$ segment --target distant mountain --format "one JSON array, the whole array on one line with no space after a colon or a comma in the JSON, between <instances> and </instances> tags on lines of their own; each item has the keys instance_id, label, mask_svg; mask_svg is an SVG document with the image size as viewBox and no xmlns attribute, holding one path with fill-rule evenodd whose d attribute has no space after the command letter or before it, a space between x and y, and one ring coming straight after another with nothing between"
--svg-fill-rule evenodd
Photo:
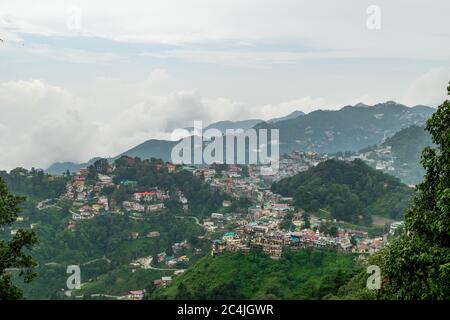
<instances>
[{"instance_id":1,"label":"distant mountain","mask_svg":"<svg viewBox=\"0 0 450 320\"><path fill-rule=\"evenodd\" d=\"M126 155L132 157L138 157L142 159L149 159L154 158L161 159L165 161L170 161L171 157L171 151L173 147L177 142L164 140L151 139L140 144L114 157L108 159L109 161L113 161L123 155ZM62 162L58 162L53 164L45 171L50 174L59 175L66 172L68 170L71 172L75 172L82 168L86 168L100 158L97 157L92 159L85 163Z\"/></svg>"},{"instance_id":2,"label":"distant mountain","mask_svg":"<svg viewBox=\"0 0 450 320\"><path fill-rule=\"evenodd\" d=\"M341 151L357 151L368 146L378 144L402 129L414 125L423 125L436 109L424 106L409 107L390 101L370 106L359 104L355 106L347 106L337 111L323 110L318 110L296 118L270 123L265 122L256 125L255 128L279 129L280 135L280 148L282 153L289 153L294 150L307 151L315 151L323 153L335 153Z\"/></svg>"},{"instance_id":3,"label":"distant mountain","mask_svg":"<svg viewBox=\"0 0 450 320\"><path fill-rule=\"evenodd\" d=\"M409 203L414 191L403 183L399 179L372 168L362 161L358 159L351 162L333 160L320 163L306 171L291 177L280 180L272 185L272 191L287 196L293 197L296 205L310 212L329 212L330 218L356 223L370 224L372 215L382 216L394 219L398 219L402 217Z\"/></svg>"},{"instance_id":4,"label":"distant mountain","mask_svg":"<svg viewBox=\"0 0 450 320\"><path fill-rule=\"evenodd\" d=\"M96 157L84 163L64 162L57 162L53 164L44 171L52 175L60 175L67 172L68 169L70 173L76 172L80 169L83 168L87 168L88 166L93 164L93 163L102 158Z\"/></svg>"},{"instance_id":5,"label":"distant mountain","mask_svg":"<svg viewBox=\"0 0 450 320\"><path fill-rule=\"evenodd\" d=\"M277 118L274 118L267 121L269 123L275 123L281 121L293 119L297 118L297 117L305 115L305 113L301 111L297 110L285 116Z\"/></svg>"},{"instance_id":6,"label":"distant mountain","mask_svg":"<svg viewBox=\"0 0 450 320\"><path fill-rule=\"evenodd\" d=\"M280 135L280 154L289 153L295 150L304 151L315 151L323 153L334 153L342 151L357 151L367 147L382 143L387 138L392 136L397 132L412 125L423 125L436 109L424 106L408 107L391 101L371 106L360 104L353 106L347 106L337 111L319 110L306 114L296 111L284 117L273 119L266 122L256 119L240 121L221 121L209 125L204 129L215 128L223 132L227 129L243 129L256 128L279 129ZM119 155L126 155L148 159L152 157L170 161L171 148L176 144L172 141L151 139ZM86 164L66 163L55 163L45 171L52 174L60 174L68 169L72 172L92 163L91 161Z\"/></svg>"},{"instance_id":7,"label":"distant mountain","mask_svg":"<svg viewBox=\"0 0 450 320\"><path fill-rule=\"evenodd\" d=\"M130 149L122 153L118 156L113 159L125 155L132 157L138 157L142 159L147 159L154 158L161 159L168 162L171 158L171 150L177 143L176 141L172 141L151 139L142 143L137 146Z\"/></svg>"},{"instance_id":8,"label":"distant mountain","mask_svg":"<svg viewBox=\"0 0 450 320\"><path fill-rule=\"evenodd\" d=\"M235 121L221 121L214 123L211 124L205 128L203 129L212 129L212 128L220 130L223 133L225 133L227 128L228 129L234 129L232 130L241 129L246 130L252 128L263 121L264 120L254 119L249 119L251 120Z\"/></svg>"}]
</instances>

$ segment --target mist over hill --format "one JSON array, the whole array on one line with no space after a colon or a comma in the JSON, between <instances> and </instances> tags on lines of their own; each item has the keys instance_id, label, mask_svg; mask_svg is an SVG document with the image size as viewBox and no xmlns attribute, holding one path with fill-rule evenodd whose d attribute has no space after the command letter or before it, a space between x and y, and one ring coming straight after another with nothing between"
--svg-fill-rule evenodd
<instances>
[{"instance_id":1,"label":"mist over hill","mask_svg":"<svg viewBox=\"0 0 450 320\"><path fill-rule=\"evenodd\" d=\"M266 122L255 119L240 121L222 121L211 124L204 129L214 128L223 132L227 129L278 129L280 134L280 154L289 153L293 151L314 151L324 153L332 153L348 151L357 151L367 147L379 144L403 129L413 125L422 126L435 110L434 108L423 106L408 107L391 101L370 106L359 104L352 106L346 106L339 110L318 110L304 115L301 111L296 111L284 117L272 119ZM176 142L165 140L150 139L109 159L115 159L123 154L143 159L160 158L167 162L171 160L171 151ZM94 162L92 160L87 163L78 164L70 162L56 163L47 168L46 172L53 174L60 174L68 170L73 172Z\"/></svg>"}]
</instances>

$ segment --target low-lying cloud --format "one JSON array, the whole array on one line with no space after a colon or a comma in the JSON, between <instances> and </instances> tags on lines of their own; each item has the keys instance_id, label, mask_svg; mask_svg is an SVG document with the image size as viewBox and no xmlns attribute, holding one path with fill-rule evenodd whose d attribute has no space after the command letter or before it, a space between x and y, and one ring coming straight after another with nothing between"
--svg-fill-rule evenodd
<instances>
[{"instance_id":1,"label":"low-lying cloud","mask_svg":"<svg viewBox=\"0 0 450 320\"><path fill-rule=\"evenodd\" d=\"M221 97L208 97L193 89L180 89L176 87L176 82L166 71L158 69L152 72L143 82L129 83L117 79L99 78L87 92L75 92L43 80L30 80L8 81L0 83L0 109L2 115L0 119L0 147L3 152L0 161L0 169L9 169L19 166L45 168L56 161L85 161L95 156L113 156L150 138L169 139L173 130L191 124L193 120L201 120L206 123L227 119L267 118L283 115L299 108L299 104L322 103L321 99L316 100L308 98L277 106L271 105L256 107Z\"/></svg>"},{"instance_id":2,"label":"low-lying cloud","mask_svg":"<svg viewBox=\"0 0 450 320\"><path fill-rule=\"evenodd\" d=\"M0 148L3 152L0 161L0 169L11 169L18 166L45 168L57 161L86 161L95 156L114 156L132 147L149 139L169 139L174 129L192 126L193 120L201 120L206 124L222 120L269 119L286 115L296 110L308 112L321 108L326 109L337 109L348 102L329 101L323 97L311 97L307 96L276 104L254 105L222 97L208 97L195 88L182 88L174 77L161 68L151 72L145 80L137 82L128 82L112 78L98 78L87 89L75 91L43 80L21 80L0 82ZM430 101L446 97L441 83L448 74L447 70L432 70L413 81L399 98L399 102ZM363 100L371 100L377 102L382 100L366 95Z\"/></svg>"}]
</instances>

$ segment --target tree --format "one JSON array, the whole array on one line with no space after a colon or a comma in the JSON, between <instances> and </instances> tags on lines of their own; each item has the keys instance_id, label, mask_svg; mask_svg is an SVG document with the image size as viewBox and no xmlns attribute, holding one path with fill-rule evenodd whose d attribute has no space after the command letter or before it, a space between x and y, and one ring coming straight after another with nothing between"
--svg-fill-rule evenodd
<instances>
[{"instance_id":1,"label":"tree","mask_svg":"<svg viewBox=\"0 0 450 320\"><path fill-rule=\"evenodd\" d=\"M305 229L309 229L311 225L310 222L310 218L309 214L305 212L303 215L303 223L302 228Z\"/></svg>"},{"instance_id":2,"label":"tree","mask_svg":"<svg viewBox=\"0 0 450 320\"><path fill-rule=\"evenodd\" d=\"M176 300L185 300L192 299L192 295L188 289L183 282L180 282L177 287L177 293L175 297Z\"/></svg>"},{"instance_id":3,"label":"tree","mask_svg":"<svg viewBox=\"0 0 450 320\"><path fill-rule=\"evenodd\" d=\"M292 212L288 212L284 217L281 223L280 224L280 229L287 230L287 231L291 230L291 229L293 225L292 220L294 215Z\"/></svg>"},{"instance_id":4,"label":"tree","mask_svg":"<svg viewBox=\"0 0 450 320\"><path fill-rule=\"evenodd\" d=\"M428 147L423 150L421 162L426 171L424 181L418 185L416 194L412 206L405 216L405 233L399 238L395 240L382 251L379 257L382 269L382 274L385 278L384 285L381 296L390 299L450 299L450 142L450 102L446 99L427 122L426 129L432 135L432 140L436 147ZM450 95L450 85L447 89Z\"/></svg>"},{"instance_id":5,"label":"tree","mask_svg":"<svg viewBox=\"0 0 450 320\"><path fill-rule=\"evenodd\" d=\"M249 170L248 166L244 165L242 168L241 174L243 178L244 177L245 179L245 177L249 177Z\"/></svg>"},{"instance_id":6,"label":"tree","mask_svg":"<svg viewBox=\"0 0 450 320\"><path fill-rule=\"evenodd\" d=\"M21 290L13 284L11 272L7 269L18 269L19 273L26 283L30 282L36 275L33 269L36 265L31 256L26 253L23 249L29 250L37 241L35 233L30 230L18 230L18 232L14 235L10 241L0 240L0 300L7 299L19 299L23 298L23 294ZM15 196L9 193L6 185L0 177L0 225L10 225L15 221L20 210L19 205L24 201L23 197Z\"/></svg>"},{"instance_id":7,"label":"tree","mask_svg":"<svg viewBox=\"0 0 450 320\"><path fill-rule=\"evenodd\" d=\"M338 236L338 227L336 225L332 225L329 229L328 231L330 236L331 236L335 237Z\"/></svg>"}]
</instances>

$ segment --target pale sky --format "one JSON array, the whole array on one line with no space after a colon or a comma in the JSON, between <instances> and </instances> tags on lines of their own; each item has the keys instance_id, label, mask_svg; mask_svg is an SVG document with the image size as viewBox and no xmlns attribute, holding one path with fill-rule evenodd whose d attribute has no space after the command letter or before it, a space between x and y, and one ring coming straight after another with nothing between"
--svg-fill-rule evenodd
<instances>
[{"instance_id":1,"label":"pale sky","mask_svg":"<svg viewBox=\"0 0 450 320\"><path fill-rule=\"evenodd\" d=\"M446 98L446 87L450 77L450 0L419 1L387 0L378 1L352 0L343 1L257 0L178 0L128 1L0 0L0 67L0 170L20 166L45 168L55 161L85 161L95 156L113 156L150 138L169 138L172 130L195 120L202 120L207 124L217 120L267 119L285 115L295 110L308 112L318 109L333 109L360 102L371 104L392 100L412 106L418 104L437 105ZM376 17L368 8L372 4L380 9L379 29L368 29Z\"/></svg>"}]
</instances>

